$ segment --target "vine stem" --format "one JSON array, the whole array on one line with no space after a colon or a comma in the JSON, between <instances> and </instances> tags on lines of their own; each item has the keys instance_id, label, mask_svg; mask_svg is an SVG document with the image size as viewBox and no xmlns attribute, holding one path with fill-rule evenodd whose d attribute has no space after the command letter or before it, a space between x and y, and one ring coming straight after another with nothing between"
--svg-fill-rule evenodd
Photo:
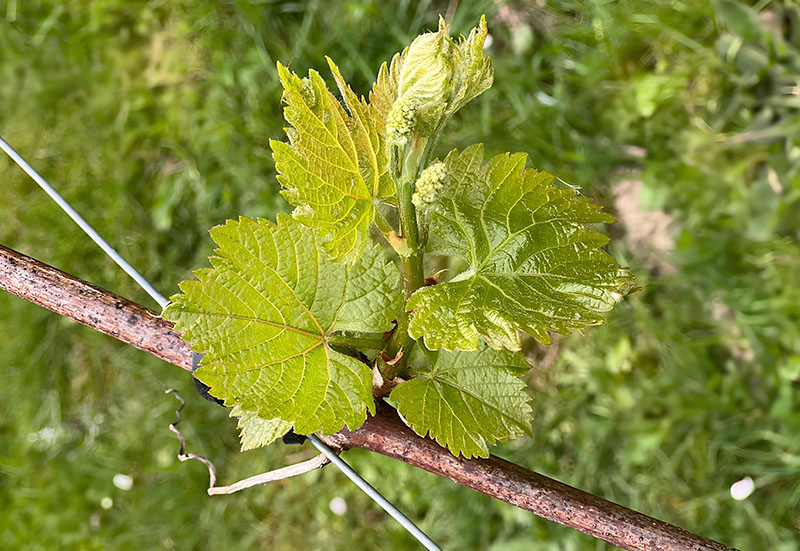
<instances>
[{"instance_id":1,"label":"vine stem","mask_svg":"<svg viewBox=\"0 0 800 551\"><path fill-rule=\"evenodd\" d=\"M394 458L532 512L542 517L576 529L607 542L632 551L735 551L734 549L574 488L496 457L469 460L455 457L431 439L420 437L407 427L392 409L380 402L376 414L355 431L343 430L324 439L340 449L361 448ZM175 331L171 323L159 317L157 313L12 250L0 246L0 288L100 331L190 372L192 352Z\"/></svg>"},{"instance_id":2,"label":"vine stem","mask_svg":"<svg viewBox=\"0 0 800 551\"><path fill-rule=\"evenodd\" d=\"M416 212L412 199L415 181L425 166L434 140L414 135L405 149L402 158L396 149L392 154L397 157L390 165L401 168L399 174L395 174L401 232L408 253L400 256L406 302L416 290L423 286L425 282L423 260L424 253L420 240L420 234ZM404 307L397 320L397 325L385 349L386 355L397 360L390 363L380 363L381 373L385 379L391 380L403 371L415 343L408 333L409 316Z\"/></svg>"}]
</instances>

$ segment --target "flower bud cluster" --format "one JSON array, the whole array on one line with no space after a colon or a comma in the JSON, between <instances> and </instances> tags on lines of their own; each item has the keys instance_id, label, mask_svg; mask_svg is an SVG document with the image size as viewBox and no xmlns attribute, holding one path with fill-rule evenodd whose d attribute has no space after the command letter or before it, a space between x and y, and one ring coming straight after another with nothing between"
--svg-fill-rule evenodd
<instances>
[{"instance_id":1,"label":"flower bud cluster","mask_svg":"<svg viewBox=\"0 0 800 551\"><path fill-rule=\"evenodd\" d=\"M432 207L444 188L447 175L447 171L443 162L435 162L424 170L417 181L415 186L415 190L412 197L412 201L416 208L421 211L430 211Z\"/></svg>"},{"instance_id":2,"label":"flower bud cluster","mask_svg":"<svg viewBox=\"0 0 800 551\"><path fill-rule=\"evenodd\" d=\"M399 145L403 145L408 142L415 130L419 115L419 110L416 102L414 98L408 97L394 104L386 119L386 133L390 142Z\"/></svg>"}]
</instances>

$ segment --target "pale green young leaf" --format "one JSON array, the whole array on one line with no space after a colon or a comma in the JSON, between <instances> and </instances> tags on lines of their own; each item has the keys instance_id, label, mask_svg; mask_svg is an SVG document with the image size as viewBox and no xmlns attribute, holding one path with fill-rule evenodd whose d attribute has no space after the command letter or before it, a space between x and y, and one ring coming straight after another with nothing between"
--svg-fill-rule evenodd
<instances>
[{"instance_id":1,"label":"pale green young leaf","mask_svg":"<svg viewBox=\"0 0 800 551\"><path fill-rule=\"evenodd\" d=\"M480 351L440 351L434 366L413 371L414 378L399 385L392 391L391 399L396 400L399 413L418 435L429 435L456 455L488 457L487 441L492 445L498 440L530 433L532 411L524 383L517 377L529 367L518 354L506 351L496 351L484 346Z\"/></svg>"},{"instance_id":2,"label":"pale green young leaf","mask_svg":"<svg viewBox=\"0 0 800 551\"><path fill-rule=\"evenodd\" d=\"M633 276L601 249L609 240L586 224L613 222L613 218L574 190L552 185L553 175L532 169L524 170L526 154L500 155L484 163L482 145L475 145L463 151L450 153L444 161L446 175L440 191L421 215L429 219L427 252L456 256L466 261L470 267L447 282L419 289L408 301L407 310L414 311L408 332L415 338L423 337L428 348L475 350L481 335L492 348L520 349L519 330L524 330L545 344L551 342L548 330L566 334L572 329L602 323L604 314L633 286Z\"/></svg>"},{"instance_id":3,"label":"pale green young leaf","mask_svg":"<svg viewBox=\"0 0 800 551\"><path fill-rule=\"evenodd\" d=\"M370 103L375 109L376 123L382 122L387 125L387 138L390 142L401 143L415 132L431 138L455 112L492 85L494 72L490 58L484 55L483 46L488 33L485 17L482 17L478 27L472 29L467 38L461 37L457 42L449 34L449 25L440 17L439 30L419 35L411 45L393 57L390 64L384 63L381 67L370 97Z\"/></svg>"},{"instance_id":4,"label":"pale green young leaf","mask_svg":"<svg viewBox=\"0 0 800 551\"><path fill-rule=\"evenodd\" d=\"M246 451L259 448L267 445L280 438L292 428L292 424L281 419L273 419L267 420L260 417L254 412L244 410L239 404L231 409L230 413L230 417L239 417L237 427L240 432L241 451Z\"/></svg>"},{"instance_id":5,"label":"pale green young leaf","mask_svg":"<svg viewBox=\"0 0 800 551\"><path fill-rule=\"evenodd\" d=\"M494 74L491 59L484 54L483 48L488 32L485 16L482 16L479 27L472 29L467 37L461 39L454 50L453 94L448 102L446 116L449 117L467 103L492 86Z\"/></svg>"},{"instance_id":6,"label":"pale green young leaf","mask_svg":"<svg viewBox=\"0 0 800 551\"><path fill-rule=\"evenodd\" d=\"M393 57L390 63L383 62L379 70L376 80L369 94L369 105L372 107L378 128L385 128L386 120L394 102L397 100L397 81L403 54L397 53Z\"/></svg>"},{"instance_id":7,"label":"pale green young leaf","mask_svg":"<svg viewBox=\"0 0 800 551\"><path fill-rule=\"evenodd\" d=\"M390 329L403 297L397 288L400 277L395 264L387 264L379 245L369 246L352 265L331 262L319 246L314 232L286 215L279 215L278 224L245 218L213 228L210 233L219 247L211 261L214 268L195 271L196 279L181 283L182 294L175 295L163 315L176 323L176 328L197 352L206 354L196 376L211 388L211 395L224 399L227 406L239 405L265 419L279 418L291 423L298 433L305 434L320 430L331 434L346 425L353 429L364 423L366 409L374 410L370 370L365 364L332 348L327 339L336 331L382 332Z\"/></svg>"},{"instance_id":8,"label":"pale green young leaf","mask_svg":"<svg viewBox=\"0 0 800 551\"><path fill-rule=\"evenodd\" d=\"M308 78L300 78L278 63L278 71L284 90L284 117L293 127L287 129L289 143L271 141L279 181L283 187L283 194L290 203L297 206L292 216L315 229L322 240L322 246L334 259L352 261L362 252L367 242L369 227L374 218L376 201L396 202L394 183L389 173L389 162L383 139L383 124L371 113L374 109L358 98L347 85L333 62L328 61L344 100L344 107L327 88L323 79L316 71L310 70Z\"/></svg>"}]
</instances>

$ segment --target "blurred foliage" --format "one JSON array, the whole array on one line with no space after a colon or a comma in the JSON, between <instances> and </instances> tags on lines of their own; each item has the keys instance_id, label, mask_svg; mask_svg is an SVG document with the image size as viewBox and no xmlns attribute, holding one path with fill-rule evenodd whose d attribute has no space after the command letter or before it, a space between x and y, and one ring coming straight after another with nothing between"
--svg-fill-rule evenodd
<instances>
[{"instance_id":1,"label":"blurred foliage","mask_svg":"<svg viewBox=\"0 0 800 551\"><path fill-rule=\"evenodd\" d=\"M549 170L615 209L615 183L622 179L641 181L640 208L670 217L671 250L661 251L655 266L632 244L636 225L612 225L614 253L637 272L647 289L621 303L604 326L531 352L540 360L529 376L536 403L535 436L495 449L498 455L740 549L800 550L800 244L800 9L792 1L678 0L532 0L528 2L273 1L0 0L0 132L167 295L211 252L206 229L236 215L271 216L286 208L278 195L267 140L282 135L276 60L299 71L324 65L323 55L331 55L356 90L366 93L378 65L443 14L463 33L487 12L496 69L496 85L455 118L441 151L482 140L490 151L527 151L536 167ZM184 427L191 450L213 457L225 482L310 456L310 449L282 446L239 454L234 421L195 395L185 373L9 295L0 295L0 370L5 388L0 407L0 549L416 549L409 536L332 468L230 497L206 498L207 473L201 464L177 463L175 437L167 430L176 402L162 391L173 385L188 398ZM575 550L609 546L397 462L357 451L346 454L358 469L446 549ZM5 157L0 162L5 191L0 222L0 242L147 305L151 302ZM743 476L753 476L757 490L745 501L732 501L728 487ZM133 488L125 492L111 483L117 472L133 476ZM345 515L335 516L327 504L338 495L349 505Z\"/></svg>"}]
</instances>

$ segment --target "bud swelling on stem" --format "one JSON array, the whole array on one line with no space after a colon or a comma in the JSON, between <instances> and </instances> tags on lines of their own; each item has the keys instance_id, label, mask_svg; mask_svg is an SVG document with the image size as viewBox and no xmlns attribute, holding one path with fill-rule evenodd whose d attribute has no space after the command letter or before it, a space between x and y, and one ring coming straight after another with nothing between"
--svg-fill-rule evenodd
<instances>
[{"instance_id":1,"label":"bud swelling on stem","mask_svg":"<svg viewBox=\"0 0 800 551\"><path fill-rule=\"evenodd\" d=\"M423 212L430 211L436 200L439 195L443 190L447 173L444 163L440 162L435 162L426 168L422 173L416 183L412 201L418 211Z\"/></svg>"},{"instance_id":2,"label":"bud swelling on stem","mask_svg":"<svg viewBox=\"0 0 800 551\"><path fill-rule=\"evenodd\" d=\"M413 98L409 97L401 101L396 102L389 113L386 125L387 136L390 142L397 145L405 145L413 134L416 128L419 116L419 110Z\"/></svg>"}]
</instances>

